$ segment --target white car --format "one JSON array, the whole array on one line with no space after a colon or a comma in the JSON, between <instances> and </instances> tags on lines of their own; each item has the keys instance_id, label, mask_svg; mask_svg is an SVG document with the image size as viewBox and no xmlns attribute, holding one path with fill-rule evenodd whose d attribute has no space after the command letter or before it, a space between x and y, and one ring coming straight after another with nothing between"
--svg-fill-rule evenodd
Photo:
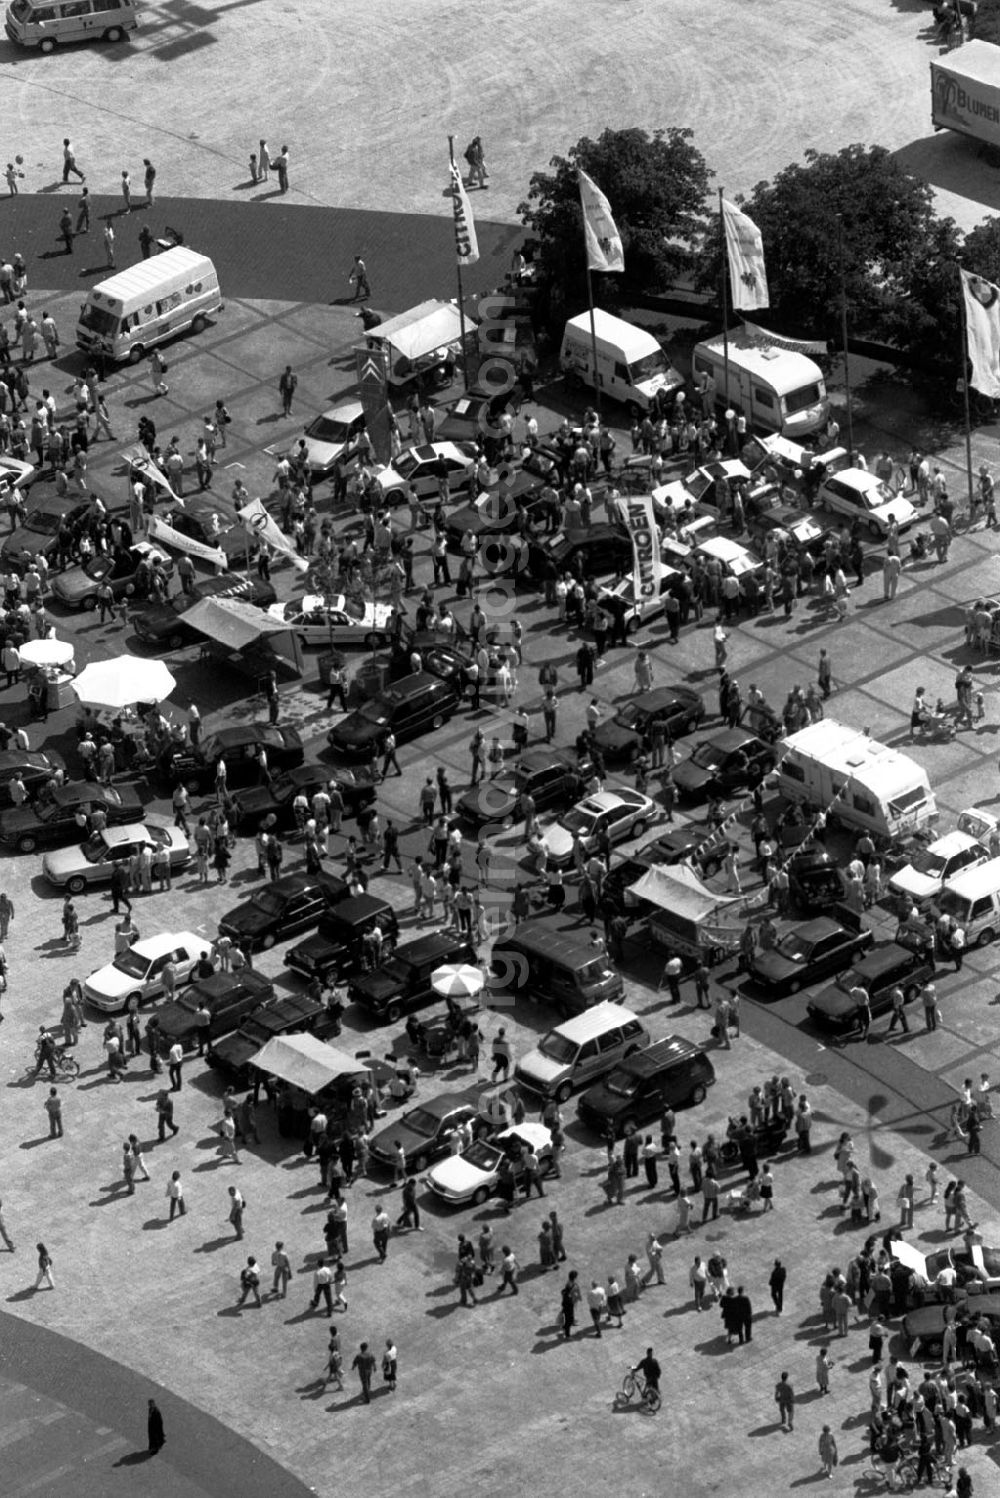
<instances>
[{"instance_id":1,"label":"white car","mask_svg":"<svg viewBox=\"0 0 1000 1498\"><path fill-rule=\"evenodd\" d=\"M144 823L112 826L93 832L84 844L49 850L43 857L42 874L50 884L73 895L82 894L90 885L110 882L115 864L127 860L147 846L167 849L172 874L183 868L190 862L191 852L187 838L165 817L158 814L147 814Z\"/></svg>"},{"instance_id":2,"label":"white car","mask_svg":"<svg viewBox=\"0 0 1000 1498\"><path fill-rule=\"evenodd\" d=\"M846 468L828 477L819 485L815 504L852 519L861 518L872 536L880 539L886 537L891 519L895 519L901 532L914 523L919 516L910 501L895 493L873 473L855 468Z\"/></svg>"},{"instance_id":3,"label":"white car","mask_svg":"<svg viewBox=\"0 0 1000 1498\"><path fill-rule=\"evenodd\" d=\"M36 470L31 464L8 455L0 455L0 503L7 503L14 488L25 489L35 475Z\"/></svg>"},{"instance_id":4,"label":"white car","mask_svg":"<svg viewBox=\"0 0 1000 1498\"><path fill-rule=\"evenodd\" d=\"M551 1167L551 1134L549 1129L539 1124L523 1122L498 1134L491 1140L478 1140L461 1155L450 1155L432 1168L426 1178L427 1185L442 1199L452 1205L466 1204L482 1205L496 1190L501 1162L505 1156L511 1160L516 1184L520 1183L522 1150L526 1148L539 1156L540 1174L545 1175Z\"/></svg>"},{"instance_id":5,"label":"white car","mask_svg":"<svg viewBox=\"0 0 1000 1498\"><path fill-rule=\"evenodd\" d=\"M711 509L717 518L721 509L715 499L715 484L717 479L725 478L731 490L737 480L749 481L751 477L750 469L739 459L723 459L710 462L677 479L672 480L654 489L652 495L658 513L668 509L681 510L692 505Z\"/></svg>"},{"instance_id":6,"label":"white car","mask_svg":"<svg viewBox=\"0 0 1000 1498\"><path fill-rule=\"evenodd\" d=\"M357 601L341 595L331 596L328 608L320 595L306 595L302 599L272 605L266 612L269 619L286 625L297 634L304 645L324 646L329 644L355 646L381 646L388 641L393 611L388 605Z\"/></svg>"},{"instance_id":7,"label":"white car","mask_svg":"<svg viewBox=\"0 0 1000 1498\"><path fill-rule=\"evenodd\" d=\"M762 570L764 563L752 550L729 538L716 536L700 542L694 551L706 561L714 558L721 564L723 576L733 576L739 580L752 573Z\"/></svg>"},{"instance_id":8,"label":"white car","mask_svg":"<svg viewBox=\"0 0 1000 1498\"><path fill-rule=\"evenodd\" d=\"M172 959L176 965L178 985L191 981L195 967L202 953L210 950L212 942L189 931L163 933L140 940L110 963L90 974L83 985L85 997L92 1006L104 1012L117 1012L124 1009L133 997L141 1003L160 997L163 992L162 972L167 962Z\"/></svg>"},{"instance_id":9,"label":"white car","mask_svg":"<svg viewBox=\"0 0 1000 1498\"><path fill-rule=\"evenodd\" d=\"M357 439L366 429L365 415L360 401L349 401L330 408L315 417L305 429L304 438L307 460L311 474L321 477L328 476L341 456L351 457L358 447ZM299 451L297 444L293 452Z\"/></svg>"},{"instance_id":10,"label":"white car","mask_svg":"<svg viewBox=\"0 0 1000 1498\"><path fill-rule=\"evenodd\" d=\"M543 840L550 861L558 866L567 865L572 858L574 833L579 833L582 844L588 852L597 849L600 835L606 832L612 844L640 836L659 815L656 803L643 793L630 789L602 791L579 802L556 823L544 833Z\"/></svg>"},{"instance_id":11,"label":"white car","mask_svg":"<svg viewBox=\"0 0 1000 1498\"><path fill-rule=\"evenodd\" d=\"M449 496L466 491L473 485L477 464L477 451L474 443L444 441L410 447L401 452L394 464L383 469L375 475L375 485L384 503L391 507L407 502L410 484L420 499L435 498L439 492L438 466L442 458L448 467Z\"/></svg>"},{"instance_id":12,"label":"white car","mask_svg":"<svg viewBox=\"0 0 1000 1498\"><path fill-rule=\"evenodd\" d=\"M621 579L612 587L600 587L597 602L606 608L610 599L616 598L624 600L629 611L626 617L626 629L629 634L638 629L645 623L661 618L664 614L664 597L682 575L677 569L664 565L662 569L659 590L647 598L638 598L635 591L634 578L630 575Z\"/></svg>"},{"instance_id":13,"label":"white car","mask_svg":"<svg viewBox=\"0 0 1000 1498\"><path fill-rule=\"evenodd\" d=\"M954 831L936 840L916 855L911 862L894 874L889 882L889 890L896 894L908 895L918 907L927 906L939 893L944 883L962 871L986 861L990 856L987 848L974 837L963 831Z\"/></svg>"}]
</instances>

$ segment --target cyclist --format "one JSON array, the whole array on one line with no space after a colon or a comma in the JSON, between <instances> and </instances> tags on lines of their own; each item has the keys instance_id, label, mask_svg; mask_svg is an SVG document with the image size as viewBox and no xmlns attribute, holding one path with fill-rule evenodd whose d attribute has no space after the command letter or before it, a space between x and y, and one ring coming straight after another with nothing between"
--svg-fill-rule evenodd
<instances>
[{"instance_id":1,"label":"cyclist","mask_svg":"<svg viewBox=\"0 0 1000 1498\"><path fill-rule=\"evenodd\" d=\"M653 1353L653 1349L648 1347L644 1358L637 1363L636 1370L642 1374L645 1382L647 1392L659 1395L659 1383L661 1376L661 1366Z\"/></svg>"},{"instance_id":2,"label":"cyclist","mask_svg":"<svg viewBox=\"0 0 1000 1498\"><path fill-rule=\"evenodd\" d=\"M903 1451L895 1428L891 1425L882 1439L877 1449L877 1455L884 1467L887 1483L890 1490L894 1489L899 1475L899 1469L903 1459Z\"/></svg>"},{"instance_id":3,"label":"cyclist","mask_svg":"<svg viewBox=\"0 0 1000 1498\"><path fill-rule=\"evenodd\" d=\"M45 1027L41 1025L36 1046L36 1061L35 1076L39 1075L44 1067L48 1067L50 1078L54 1080L56 1076L56 1061L58 1053L55 1038Z\"/></svg>"}]
</instances>

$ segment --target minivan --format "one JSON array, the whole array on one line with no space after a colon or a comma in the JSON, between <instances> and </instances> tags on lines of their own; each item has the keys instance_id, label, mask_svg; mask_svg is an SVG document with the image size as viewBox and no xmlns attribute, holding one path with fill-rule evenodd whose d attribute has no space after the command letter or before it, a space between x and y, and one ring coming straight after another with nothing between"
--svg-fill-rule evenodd
<instances>
[{"instance_id":1,"label":"minivan","mask_svg":"<svg viewBox=\"0 0 1000 1498\"><path fill-rule=\"evenodd\" d=\"M566 1016L576 1015L603 1001L620 1001L624 994L624 984L621 976L612 966L607 956L573 933L560 932L541 922L526 921L493 944L491 967L498 986L550 1001Z\"/></svg>"},{"instance_id":2,"label":"minivan","mask_svg":"<svg viewBox=\"0 0 1000 1498\"><path fill-rule=\"evenodd\" d=\"M137 364L148 348L162 343L189 329L197 333L205 327L207 318L223 308L218 275L211 259L184 246L177 246L137 263L92 286L81 310L75 339L84 354Z\"/></svg>"},{"instance_id":3,"label":"minivan","mask_svg":"<svg viewBox=\"0 0 1000 1498\"><path fill-rule=\"evenodd\" d=\"M612 1002L602 1002L549 1031L535 1048L525 1054L515 1068L515 1082L541 1096L565 1103L572 1091L588 1085L624 1058L649 1045L651 1037L641 1020L627 1009Z\"/></svg>"},{"instance_id":4,"label":"minivan","mask_svg":"<svg viewBox=\"0 0 1000 1498\"><path fill-rule=\"evenodd\" d=\"M643 415L650 410L661 391L669 397L682 388L683 380L651 333L600 309L567 320L560 353L560 365L568 382L581 383L626 405L631 416Z\"/></svg>"},{"instance_id":5,"label":"minivan","mask_svg":"<svg viewBox=\"0 0 1000 1498\"><path fill-rule=\"evenodd\" d=\"M385 740L390 730L399 744L419 736L430 728L437 729L450 719L461 700L452 683L425 672L418 672L394 682L364 705L341 720L327 735L330 746L340 754L367 759L383 750Z\"/></svg>"},{"instance_id":6,"label":"minivan","mask_svg":"<svg viewBox=\"0 0 1000 1498\"><path fill-rule=\"evenodd\" d=\"M120 42L138 26L137 6L130 0L51 0L47 3L40 3L36 0L13 0L5 14L5 30L11 41L26 47L37 47L44 53L51 53L57 45L99 39L113 44Z\"/></svg>"},{"instance_id":7,"label":"minivan","mask_svg":"<svg viewBox=\"0 0 1000 1498\"><path fill-rule=\"evenodd\" d=\"M1000 858L993 859L966 870L945 883L937 900L932 908L935 916L946 915L952 917L965 932L967 946L984 946L992 942L1000 932Z\"/></svg>"},{"instance_id":8,"label":"minivan","mask_svg":"<svg viewBox=\"0 0 1000 1498\"><path fill-rule=\"evenodd\" d=\"M616 1135L621 1135L629 1126L638 1127L660 1117L667 1107L701 1104L715 1079L714 1067L706 1054L691 1042L677 1035L672 1035L623 1059L621 1063L587 1090L579 1101L577 1111L584 1124L604 1135L610 1123Z\"/></svg>"}]
</instances>

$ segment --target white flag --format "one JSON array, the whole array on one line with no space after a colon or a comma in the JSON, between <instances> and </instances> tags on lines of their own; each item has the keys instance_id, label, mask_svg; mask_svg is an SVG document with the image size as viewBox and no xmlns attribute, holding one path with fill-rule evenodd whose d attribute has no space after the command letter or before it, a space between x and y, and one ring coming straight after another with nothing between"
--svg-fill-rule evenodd
<instances>
[{"instance_id":1,"label":"white flag","mask_svg":"<svg viewBox=\"0 0 1000 1498\"><path fill-rule=\"evenodd\" d=\"M624 272L624 259L622 241L612 216L608 199L584 171L579 169L578 173L585 234L588 269L606 272Z\"/></svg>"},{"instance_id":2,"label":"white flag","mask_svg":"<svg viewBox=\"0 0 1000 1498\"><path fill-rule=\"evenodd\" d=\"M964 299L967 336L967 353L971 368L970 386L986 396L992 398L1000 397L1000 288L980 277L962 270L960 274Z\"/></svg>"},{"instance_id":3,"label":"white flag","mask_svg":"<svg viewBox=\"0 0 1000 1498\"><path fill-rule=\"evenodd\" d=\"M755 223L732 203L722 200L722 213L728 257L732 303L735 309L754 310L769 307L769 297L761 234Z\"/></svg>"},{"instance_id":4,"label":"white flag","mask_svg":"<svg viewBox=\"0 0 1000 1498\"><path fill-rule=\"evenodd\" d=\"M452 160L451 167L453 206L456 244L457 266L472 265L479 261L478 241L472 212L460 171L456 163Z\"/></svg>"},{"instance_id":5,"label":"white flag","mask_svg":"<svg viewBox=\"0 0 1000 1498\"><path fill-rule=\"evenodd\" d=\"M651 495L630 496L625 499L626 513L626 525L633 544L633 588L636 605L657 597L663 572L660 548L660 539L654 511L654 502Z\"/></svg>"},{"instance_id":6,"label":"white flag","mask_svg":"<svg viewBox=\"0 0 1000 1498\"><path fill-rule=\"evenodd\" d=\"M219 548L213 548L178 531L160 516L154 514L149 517L146 534L152 539L161 541L165 545L213 564L220 573L229 569L226 553Z\"/></svg>"},{"instance_id":7,"label":"white flag","mask_svg":"<svg viewBox=\"0 0 1000 1498\"><path fill-rule=\"evenodd\" d=\"M254 498L243 505L239 512L241 521L248 531L273 549L287 555L298 570L307 571L310 563L297 552L293 542L281 530L259 498Z\"/></svg>"}]
</instances>

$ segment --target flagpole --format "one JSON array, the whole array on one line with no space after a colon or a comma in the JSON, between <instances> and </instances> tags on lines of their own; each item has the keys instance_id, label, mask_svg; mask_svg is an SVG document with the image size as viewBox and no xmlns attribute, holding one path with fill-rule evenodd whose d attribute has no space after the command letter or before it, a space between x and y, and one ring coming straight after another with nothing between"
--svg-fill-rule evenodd
<instances>
[{"instance_id":1,"label":"flagpole","mask_svg":"<svg viewBox=\"0 0 1000 1498\"><path fill-rule=\"evenodd\" d=\"M456 267L460 324L460 335L462 350L462 364L464 387L466 394L469 388L468 355L467 348L461 261L460 256L456 255ZM454 135L448 136L450 168L455 168L454 143Z\"/></svg>"},{"instance_id":2,"label":"flagpole","mask_svg":"<svg viewBox=\"0 0 1000 1498\"><path fill-rule=\"evenodd\" d=\"M969 393L969 365L967 311L961 261L955 260L959 278L959 299L961 314L962 359L965 436L969 513L971 517L974 510L970 404Z\"/></svg>"},{"instance_id":3,"label":"flagpole","mask_svg":"<svg viewBox=\"0 0 1000 1498\"><path fill-rule=\"evenodd\" d=\"M586 273L592 353L594 377L595 406L599 424L602 420L600 381L598 362L594 303L592 281L592 273L588 262Z\"/></svg>"},{"instance_id":4,"label":"flagpole","mask_svg":"<svg viewBox=\"0 0 1000 1498\"><path fill-rule=\"evenodd\" d=\"M721 250L720 281L723 327L724 357L724 390L723 394L724 412L731 408L729 397L728 377L729 363L727 290L727 263L728 259L723 206L724 189L720 187L718 191L719 205L720 246ZM728 447L729 430L726 430L726 447Z\"/></svg>"},{"instance_id":5,"label":"flagpole","mask_svg":"<svg viewBox=\"0 0 1000 1498\"><path fill-rule=\"evenodd\" d=\"M846 406L848 452L848 463L853 466L855 459L853 440L853 424L852 401L849 367L846 281L843 244L843 216L839 212L836 216L838 225L838 250L841 310L841 328Z\"/></svg>"}]
</instances>

